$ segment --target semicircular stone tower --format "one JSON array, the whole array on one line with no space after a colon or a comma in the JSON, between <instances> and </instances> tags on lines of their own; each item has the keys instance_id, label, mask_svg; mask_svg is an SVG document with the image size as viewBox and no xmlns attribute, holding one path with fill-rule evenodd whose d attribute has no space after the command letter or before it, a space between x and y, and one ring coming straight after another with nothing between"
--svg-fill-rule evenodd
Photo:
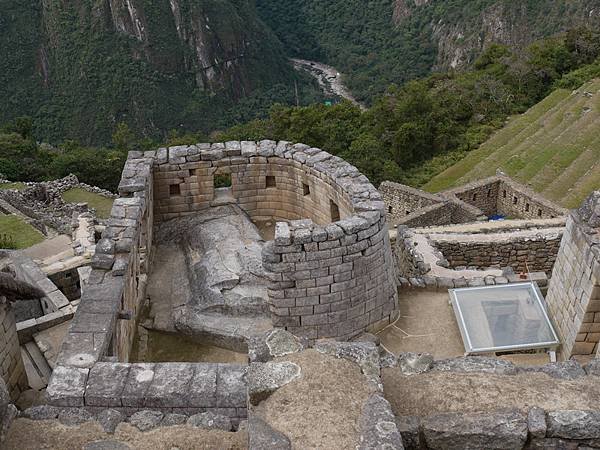
<instances>
[{"instance_id":1,"label":"semicircular stone tower","mask_svg":"<svg viewBox=\"0 0 600 450\"><path fill-rule=\"evenodd\" d=\"M153 154L154 202L155 221L160 221L188 215L213 205L221 193L214 180L226 178L231 185L227 193L254 220L277 220L274 239L263 248L263 264L271 281L268 291L272 324L311 339L326 338L349 339L365 331L377 331L395 320L398 313L396 281L386 219L385 205L379 192L357 169L340 158L307 145L265 140L258 142L242 141L163 148ZM121 188L126 188L127 182L124 178Z\"/></svg>"}]
</instances>

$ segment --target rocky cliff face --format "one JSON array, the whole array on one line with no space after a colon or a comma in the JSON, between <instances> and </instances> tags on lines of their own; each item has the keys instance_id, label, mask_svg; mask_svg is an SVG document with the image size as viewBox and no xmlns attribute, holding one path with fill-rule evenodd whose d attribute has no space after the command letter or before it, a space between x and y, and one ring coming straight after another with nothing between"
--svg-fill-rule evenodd
<instances>
[{"instance_id":1,"label":"rocky cliff face","mask_svg":"<svg viewBox=\"0 0 600 450\"><path fill-rule=\"evenodd\" d=\"M515 48L523 48L538 39L575 27L585 25L593 27L600 25L600 0L574 0L567 2L563 0L534 0L524 1L502 0L486 0L479 2L465 1L463 5L457 2L448 11L441 0L395 0L393 21L400 28L412 17L418 16L429 21L432 32L432 39L437 43L438 51L437 59L434 69L439 70L452 68L459 69L471 63L485 49L493 43L499 43Z\"/></svg>"}]
</instances>

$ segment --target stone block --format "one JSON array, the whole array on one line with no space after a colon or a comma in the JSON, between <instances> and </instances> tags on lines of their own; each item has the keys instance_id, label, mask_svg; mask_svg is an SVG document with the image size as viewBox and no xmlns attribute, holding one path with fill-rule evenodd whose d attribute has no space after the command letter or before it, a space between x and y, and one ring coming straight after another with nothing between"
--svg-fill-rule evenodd
<instances>
[{"instance_id":1,"label":"stone block","mask_svg":"<svg viewBox=\"0 0 600 450\"><path fill-rule=\"evenodd\" d=\"M217 407L217 399L216 395L217 389L217 374L218 364L196 364L194 368L194 374L189 385L188 406L192 407L209 408Z\"/></svg>"},{"instance_id":2,"label":"stone block","mask_svg":"<svg viewBox=\"0 0 600 450\"><path fill-rule=\"evenodd\" d=\"M154 377L146 393L145 407L164 407L171 408L188 406L187 401L188 393L188 386L194 374L194 365L187 363L166 363L162 364L156 364L154 368Z\"/></svg>"},{"instance_id":3,"label":"stone block","mask_svg":"<svg viewBox=\"0 0 600 450\"><path fill-rule=\"evenodd\" d=\"M47 396L51 405L56 406L79 407L84 406L84 397L87 379L89 373L89 369L84 369L72 367L60 366L55 367L49 384L47 390Z\"/></svg>"},{"instance_id":4,"label":"stone block","mask_svg":"<svg viewBox=\"0 0 600 450\"><path fill-rule=\"evenodd\" d=\"M246 407L247 387L246 378L247 366L232 364L219 364L217 378L217 407Z\"/></svg>"},{"instance_id":5,"label":"stone block","mask_svg":"<svg viewBox=\"0 0 600 450\"><path fill-rule=\"evenodd\" d=\"M98 362L91 368L89 373L85 395L85 402L86 406L122 407L121 396L129 374L130 365L121 363L112 363Z\"/></svg>"}]
</instances>

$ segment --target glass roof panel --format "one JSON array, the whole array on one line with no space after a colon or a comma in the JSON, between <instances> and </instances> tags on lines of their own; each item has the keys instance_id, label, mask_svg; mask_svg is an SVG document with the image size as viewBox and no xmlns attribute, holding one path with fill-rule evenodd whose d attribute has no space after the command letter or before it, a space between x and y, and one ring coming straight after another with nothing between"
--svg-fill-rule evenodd
<instances>
[{"instance_id":1,"label":"glass roof panel","mask_svg":"<svg viewBox=\"0 0 600 450\"><path fill-rule=\"evenodd\" d=\"M547 314L541 293L534 283L520 283L510 285L490 286L449 290L452 303L467 353L478 353L513 350L521 350L556 346L559 341Z\"/></svg>"}]
</instances>

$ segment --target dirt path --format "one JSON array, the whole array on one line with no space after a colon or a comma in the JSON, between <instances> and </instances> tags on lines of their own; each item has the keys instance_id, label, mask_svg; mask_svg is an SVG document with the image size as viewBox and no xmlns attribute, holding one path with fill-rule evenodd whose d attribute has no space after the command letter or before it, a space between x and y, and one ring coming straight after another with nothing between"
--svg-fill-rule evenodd
<instances>
[{"instance_id":1,"label":"dirt path","mask_svg":"<svg viewBox=\"0 0 600 450\"><path fill-rule=\"evenodd\" d=\"M298 70L302 70L307 72L311 75L316 78L324 92L329 95L333 94L348 100L362 109L365 110L365 106L356 100L347 87L343 84L341 74L333 67L317 62L300 59L291 59L295 68Z\"/></svg>"}]
</instances>

